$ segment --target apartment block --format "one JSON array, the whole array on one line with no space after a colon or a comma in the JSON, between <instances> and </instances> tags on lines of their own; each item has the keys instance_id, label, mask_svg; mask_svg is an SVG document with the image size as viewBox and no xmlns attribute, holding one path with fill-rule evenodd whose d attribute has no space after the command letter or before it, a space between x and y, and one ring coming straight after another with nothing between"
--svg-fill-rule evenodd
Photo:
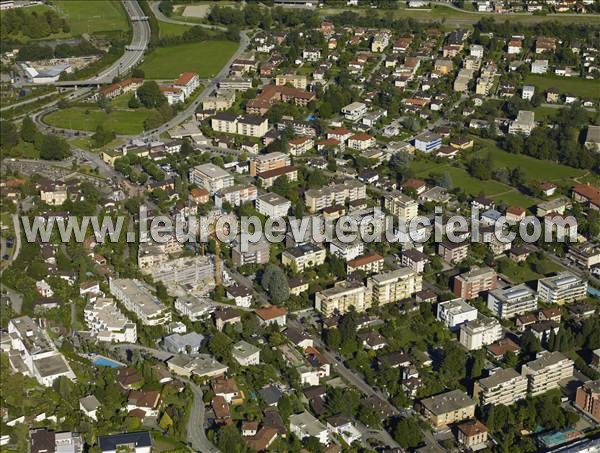
<instances>
[{"instance_id":1,"label":"apartment block","mask_svg":"<svg viewBox=\"0 0 600 453\"><path fill-rule=\"evenodd\" d=\"M342 183L332 185L318 189L310 189L305 192L305 203L311 213L319 211L327 207L338 205L344 205L346 201L353 201L366 198L366 186L355 180L347 180Z\"/></svg>"},{"instance_id":2,"label":"apartment block","mask_svg":"<svg viewBox=\"0 0 600 453\"><path fill-rule=\"evenodd\" d=\"M190 183L195 184L208 190L211 194L215 194L218 191L230 187L234 185L234 177L227 171L211 163L207 163L193 167L189 171L189 179Z\"/></svg>"},{"instance_id":3,"label":"apartment block","mask_svg":"<svg viewBox=\"0 0 600 453\"><path fill-rule=\"evenodd\" d=\"M326 251L322 246L309 242L293 248L284 250L282 254L282 264L286 266L292 266L299 272L303 272L306 268L318 266L324 263L326 258Z\"/></svg>"},{"instance_id":4,"label":"apartment block","mask_svg":"<svg viewBox=\"0 0 600 453\"><path fill-rule=\"evenodd\" d=\"M564 271L555 276L545 278L538 280L537 290L539 299L544 302L561 304L573 302L587 297L587 291L588 285L586 281L567 271Z\"/></svg>"},{"instance_id":5,"label":"apartment block","mask_svg":"<svg viewBox=\"0 0 600 453\"><path fill-rule=\"evenodd\" d=\"M392 214L392 215L397 216L400 221L407 222L418 215L418 203L413 199L399 191L393 191L395 192L386 193L383 198L384 202L384 208Z\"/></svg>"},{"instance_id":6,"label":"apartment block","mask_svg":"<svg viewBox=\"0 0 600 453\"><path fill-rule=\"evenodd\" d=\"M283 197L275 193L267 193L260 196L256 199L256 208L258 212L270 218L281 218L287 216L290 208L291 208L291 202Z\"/></svg>"},{"instance_id":7,"label":"apartment block","mask_svg":"<svg viewBox=\"0 0 600 453\"><path fill-rule=\"evenodd\" d=\"M225 112L220 112L211 118L211 127L214 131L218 132L241 135L260 138L266 134L269 128L268 119L263 117L250 115L240 116Z\"/></svg>"},{"instance_id":8,"label":"apartment block","mask_svg":"<svg viewBox=\"0 0 600 453\"><path fill-rule=\"evenodd\" d=\"M328 317L336 313L341 314L346 314L352 305L357 312L362 312L371 307L372 301L372 292L370 289L358 282L342 281L337 283L334 287L316 293L315 298L315 309L320 312L323 316Z\"/></svg>"},{"instance_id":9,"label":"apartment block","mask_svg":"<svg viewBox=\"0 0 600 453\"><path fill-rule=\"evenodd\" d=\"M143 270L143 272L152 275L153 281L160 281L166 285L172 285L187 286L192 288L200 286L205 286L210 287L214 285L215 266L213 258L208 256L196 256L192 257L182 257L166 261L158 265Z\"/></svg>"},{"instance_id":10,"label":"apartment block","mask_svg":"<svg viewBox=\"0 0 600 453\"><path fill-rule=\"evenodd\" d=\"M442 427L468 419L474 418L476 402L472 399L464 392L460 390L453 390L424 399L420 401L421 413L431 422L434 427Z\"/></svg>"},{"instance_id":11,"label":"apartment block","mask_svg":"<svg viewBox=\"0 0 600 453\"><path fill-rule=\"evenodd\" d=\"M521 134L526 136L530 135L531 132L535 126L534 112L530 111L519 111L517 117L509 126L509 134Z\"/></svg>"},{"instance_id":12,"label":"apartment block","mask_svg":"<svg viewBox=\"0 0 600 453\"><path fill-rule=\"evenodd\" d=\"M10 339L9 364L13 370L34 378L42 385L50 387L58 377L64 376L74 381L76 377L66 359L58 350L45 331L38 326L28 315L9 320L8 325L8 335Z\"/></svg>"},{"instance_id":13,"label":"apartment block","mask_svg":"<svg viewBox=\"0 0 600 453\"><path fill-rule=\"evenodd\" d=\"M469 243L467 242L456 243L449 241L442 241L438 246L438 255L440 255L444 261L451 263L457 263L465 259L468 255Z\"/></svg>"},{"instance_id":14,"label":"apartment block","mask_svg":"<svg viewBox=\"0 0 600 453\"><path fill-rule=\"evenodd\" d=\"M242 204L256 200L258 192L256 187L251 184L247 185L237 185L219 190L215 195L215 204L218 208L222 207L224 203L228 203L232 206L236 207Z\"/></svg>"},{"instance_id":15,"label":"apartment block","mask_svg":"<svg viewBox=\"0 0 600 453\"><path fill-rule=\"evenodd\" d=\"M482 405L504 405L509 406L522 399L526 398L527 394L528 382L526 377L520 374L513 368L495 370L491 376L481 379L474 384L473 395L474 399L479 399Z\"/></svg>"},{"instance_id":16,"label":"apartment block","mask_svg":"<svg viewBox=\"0 0 600 453\"><path fill-rule=\"evenodd\" d=\"M92 302L89 302L84 311L84 319L87 325L90 330L91 336L102 342L129 343L136 343L137 339L137 329L136 324L127 318L116 305L113 299L107 298L99 298Z\"/></svg>"},{"instance_id":17,"label":"apartment block","mask_svg":"<svg viewBox=\"0 0 600 453\"><path fill-rule=\"evenodd\" d=\"M183 316L188 317L192 322L198 321L213 313L215 310L215 306L210 299L197 297L192 295L187 294L184 296L177 297L174 304L175 310Z\"/></svg>"},{"instance_id":18,"label":"apartment block","mask_svg":"<svg viewBox=\"0 0 600 453\"><path fill-rule=\"evenodd\" d=\"M575 405L582 410L598 421L600 420L600 380L592 381L585 382L582 386L577 389L575 400Z\"/></svg>"},{"instance_id":19,"label":"apartment block","mask_svg":"<svg viewBox=\"0 0 600 453\"><path fill-rule=\"evenodd\" d=\"M258 155L253 158L250 163L250 175L255 176L260 173L263 173L267 171L289 166L291 165L291 160L289 156L281 152L273 152L268 154Z\"/></svg>"},{"instance_id":20,"label":"apartment block","mask_svg":"<svg viewBox=\"0 0 600 453\"><path fill-rule=\"evenodd\" d=\"M515 316L523 314L537 309L537 301L538 297L536 292L524 284L514 286L502 289L499 288L489 291L487 299L487 306L495 315L502 319L509 319Z\"/></svg>"},{"instance_id":21,"label":"apartment block","mask_svg":"<svg viewBox=\"0 0 600 453\"><path fill-rule=\"evenodd\" d=\"M384 266L384 257L374 252L366 255L360 256L352 260L347 263L347 270L348 274L358 271L363 271L368 274L374 273L378 273L382 271Z\"/></svg>"},{"instance_id":22,"label":"apartment block","mask_svg":"<svg viewBox=\"0 0 600 453\"><path fill-rule=\"evenodd\" d=\"M133 312L144 325L163 325L171 321L171 313L150 290L146 284L136 279L120 279L110 278L109 283L110 291L125 307L129 311Z\"/></svg>"},{"instance_id":23,"label":"apartment block","mask_svg":"<svg viewBox=\"0 0 600 453\"><path fill-rule=\"evenodd\" d=\"M278 178L282 177L286 177L289 182L298 180L298 171L297 167L290 165L270 170L257 174L257 179L262 183L262 187L266 189L272 187L274 183Z\"/></svg>"},{"instance_id":24,"label":"apartment block","mask_svg":"<svg viewBox=\"0 0 600 453\"><path fill-rule=\"evenodd\" d=\"M461 298L460 298L438 303L437 310L437 319L445 324L449 329L455 329L466 322L476 320L478 313L477 309L468 304Z\"/></svg>"},{"instance_id":25,"label":"apartment block","mask_svg":"<svg viewBox=\"0 0 600 453\"><path fill-rule=\"evenodd\" d=\"M399 269L374 275L368 281L368 285L372 290L372 294L373 303L379 305L383 305L396 302L410 297L422 289L422 276L410 268L399 268Z\"/></svg>"},{"instance_id":26,"label":"apartment block","mask_svg":"<svg viewBox=\"0 0 600 453\"><path fill-rule=\"evenodd\" d=\"M453 291L456 296L466 300L470 300L478 297L481 292L492 290L496 288L497 284L497 275L495 271L488 267L483 267L481 268L475 268L454 278Z\"/></svg>"},{"instance_id":27,"label":"apartment block","mask_svg":"<svg viewBox=\"0 0 600 453\"><path fill-rule=\"evenodd\" d=\"M471 320L461 325L460 332L460 343L469 350L476 350L500 340L503 336L502 326L497 319L480 315L475 320Z\"/></svg>"},{"instance_id":28,"label":"apartment block","mask_svg":"<svg viewBox=\"0 0 600 453\"><path fill-rule=\"evenodd\" d=\"M278 86L287 85L291 85L295 88L301 90L305 90L308 83L308 79L306 75L290 74L284 74L280 75L277 75L275 79L275 84Z\"/></svg>"},{"instance_id":29,"label":"apartment block","mask_svg":"<svg viewBox=\"0 0 600 453\"><path fill-rule=\"evenodd\" d=\"M247 264L264 264L268 263L270 255L270 249L269 244L264 238L255 243L249 243L246 249L242 249L241 241L233 241L231 249L232 253L232 260L236 266L241 266Z\"/></svg>"},{"instance_id":30,"label":"apartment block","mask_svg":"<svg viewBox=\"0 0 600 453\"><path fill-rule=\"evenodd\" d=\"M600 264L600 244L590 242L582 244L569 244L569 251L567 257L581 266L589 269L590 268Z\"/></svg>"},{"instance_id":31,"label":"apartment block","mask_svg":"<svg viewBox=\"0 0 600 453\"><path fill-rule=\"evenodd\" d=\"M528 379L528 391L532 396L536 396L558 387L560 381L573 376L574 366L574 362L558 351L540 354L536 359L523 365L520 373Z\"/></svg>"}]
</instances>

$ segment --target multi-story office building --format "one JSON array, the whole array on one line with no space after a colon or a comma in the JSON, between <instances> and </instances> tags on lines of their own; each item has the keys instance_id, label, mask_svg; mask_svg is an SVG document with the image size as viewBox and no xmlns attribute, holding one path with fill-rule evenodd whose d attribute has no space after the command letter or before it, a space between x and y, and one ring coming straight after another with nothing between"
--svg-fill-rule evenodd
<instances>
[{"instance_id":1,"label":"multi-story office building","mask_svg":"<svg viewBox=\"0 0 600 453\"><path fill-rule=\"evenodd\" d=\"M150 290L146 284L136 279L121 279L111 278L109 281L110 292L124 305L126 309L134 313L144 325L164 325L171 320L171 313Z\"/></svg>"},{"instance_id":2,"label":"multi-story office building","mask_svg":"<svg viewBox=\"0 0 600 453\"><path fill-rule=\"evenodd\" d=\"M281 152L273 152L267 154L254 156L250 163L250 176L256 176L257 174L283 167L291 166L291 160L289 156Z\"/></svg>"},{"instance_id":3,"label":"multi-story office building","mask_svg":"<svg viewBox=\"0 0 600 453\"><path fill-rule=\"evenodd\" d=\"M422 414L436 427L440 427L452 424L467 419L474 418L476 402L472 399L464 392L460 390L453 390L424 399L420 403Z\"/></svg>"},{"instance_id":4,"label":"multi-story office building","mask_svg":"<svg viewBox=\"0 0 600 453\"><path fill-rule=\"evenodd\" d=\"M455 299L439 303L437 307L437 319L445 324L449 329L455 329L462 324L476 319L478 314L477 309L468 304L461 298Z\"/></svg>"},{"instance_id":5,"label":"multi-story office building","mask_svg":"<svg viewBox=\"0 0 600 453\"><path fill-rule=\"evenodd\" d=\"M399 268L399 269L374 275L368 279L368 285L372 290L372 294L373 303L381 306L387 304L396 302L410 297L422 289L422 276L410 268Z\"/></svg>"},{"instance_id":6,"label":"multi-story office building","mask_svg":"<svg viewBox=\"0 0 600 453\"><path fill-rule=\"evenodd\" d=\"M512 368L507 368L498 370L488 377L481 379L474 384L473 395L474 399L479 399L482 405L492 404L493 405L511 405L517 401L526 398L527 394L528 382L526 377L520 374Z\"/></svg>"},{"instance_id":7,"label":"multi-story office building","mask_svg":"<svg viewBox=\"0 0 600 453\"><path fill-rule=\"evenodd\" d=\"M585 298L587 294L588 285L586 281L567 271L564 271L555 276L545 278L538 280L537 290L539 299L544 302L561 304L573 302Z\"/></svg>"},{"instance_id":8,"label":"multi-story office building","mask_svg":"<svg viewBox=\"0 0 600 453\"><path fill-rule=\"evenodd\" d=\"M137 342L137 329L136 324L127 318L116 305L113 299L107 298L99 298L94 301L89 303L84 310L84 319L90 330L91 335L99 341L122 343L120 342L133 343Z\"/></svg>"},{"instance_id":9,"label":"multi-story office building","mask_svg":"<svg viewBox=\"0 0 600 453\"><path fill-rule=\"evenodd\" d=\"M502 289L498 288L492 290L488 293L487 306L494 314L502 319L509 319L515 316L523 314L537 309L537 293L524 284L514 286Z\"/></svg>"},{"instance_id":10,"label":"multi-story office building","mask_svg":"<svg viewBox=\"0 0 600 453\"><path fill-rule=\"evenodd\" d=\"M468 321L460 326L460 343L469 350L475 350L480 349L484 346L491 344L499 340L503 337L503 332L501 324L494 318L484 316L480 314L475 320Z\"/></svg>"},{"instance_id":11,"label":"multi-story office building","mask_svg":"<svg viewBox=\"0 0 600 453\"><path fill-rule=\"evenodd\" d=\"M528 391L533 397L558 387L560 381L573 376L574 362L558 351L540 354L536 359L523 365L520 373L528 378Z\"/></svg>"},{"instance_id":12,"label":"multi-story office building","mask_svg":"<svg viewBox=\"0 0 600 453\"><path fill-rule=\"evenodd\" d=\"M45 331L40 328L29 316L22 316L10 320L8 324L8 333L10 340L9 362L13 370L34 378L42 385L50 387L58 377L64 376L74 381L76 377L65 358L58 350Z\"/></svg>"},{"instance_id":13,"label":"multi-story office building","mask_svg":"<svg viewBox=\"0 0 600 453\"><path fill-rule=\"evenodd\" d=\"M399 191L395 191L390 193L386 193L383 198L384 202L384 208L389 211L392 215L397 216L400 221L407 222L418 215L418 203L413 199Z\"/></svg>"},{"instance_id":14,"label":"multi-story office building","mask_svg":"<svg viewBox=\"0 0 600 453\"><path fill-rule=\"evenodd\" d=\"M371 307L372 301L372 291L361 283L347 281L337 282L334 287L316 293L315 300L315 309L321 313L326 317L331 316L336 313L343 314L349 311L350 307L353 306L357 312L362 312Z\"/></svg>"},{"instance_id":15,"label":"multi-story office building","mask_svg":"<svg viewBox=\"0 0 600 453\"><path fill-rule=\"evenodd\" d=\"M347 180L342 183L329 186L318 189L310 189L305 192L305 202L310 212L316 212L328 207L336 205L344 205L346 201L353 201L366 198L366 186L356 180Z\"/></svg>"},{"instance_id":16,"label":"multi-story office building","mask_svg":"<svg viewBox=\"0 0 600 453\"><path fill-rule=\"evenodd\" d=\"M492 290L496 288L497 284L497 276L495 271L488 267L483 267L481 268L475 268L454 278L453 292L458 297L460 297L466 300L477 298L481 292Z\"/></svg>"},{"instance_id":17,"label":"multi-story office building","mask_svg":"<svg viewBox=\"0 0 600 453\"><path fill-rule=\"evenodd\" d=\"M211 163L207 163L191 168L189 172L189 177L190 183L195 184L208 190L212 194L213 194L220 190L233 186L234 182L234 177L225 170Z\"/></svg>"},{"instance_id":18,"label":"multi-story office building","mask_svg":"<svg viewBox=\"0 0 600 453\"><path fill-rule=\"evenodd\" d=\"M310 267L318 266L324 263L326 258L326 250L321 246L311 242L309 242L290 249L284 250L282 254L282 265L291 266L295 267L296 271L301 272Z\"/></svg>"},{"instance_id":19,"label":"multi-story office building","mask_svg":"<svg viewBox=\"0 0 600 453\"><path fill-rule=\"evenodd\" d=\"M595 419L595 420L600 421L600 379L595 381L591 381L585 382L582 386L577 389L575 400L575 405Z\"/></svg>"}]
</instances>

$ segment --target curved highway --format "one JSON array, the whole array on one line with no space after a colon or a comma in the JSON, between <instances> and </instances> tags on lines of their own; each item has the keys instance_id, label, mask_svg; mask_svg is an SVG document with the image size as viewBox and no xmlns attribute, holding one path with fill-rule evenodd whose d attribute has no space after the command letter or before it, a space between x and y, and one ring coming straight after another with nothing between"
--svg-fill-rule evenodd
<instances>
[{"instance_id":1,"label":"curved highway","mask_svg":"<svg viewBox=\"0 0 600 453\"><path fill-rule=\"evenodd\" d=\"M64 87L111 83L114 78L131 70L134 66L138 64L142 58L150 40L151 32L149 24L137 0L122 0L124 8L132 25L133 35L131 43L127 46L123 55L112 66L101 72L96 76L86 80L74 81L58 81L54 85Z\"/></svg>"}]
</instances>

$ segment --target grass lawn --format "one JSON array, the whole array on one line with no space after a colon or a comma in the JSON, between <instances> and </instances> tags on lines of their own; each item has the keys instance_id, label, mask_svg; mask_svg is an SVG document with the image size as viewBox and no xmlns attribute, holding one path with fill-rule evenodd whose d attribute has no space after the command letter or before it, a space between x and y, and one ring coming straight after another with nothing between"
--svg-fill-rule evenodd
<instances>
[{"instance_id":1,"label":"grass lawn","mask_svg":"<svg viewBox=\"0 0 600 453\"><path fill-rule=\"evenodd\" d=\"M79 107L71 107L66 109L53 112L47 115L43 120L48 124L52 126L71 129L89 131L95 131L98 125L102 124L105 129L111 130L118 134L127 135L137 134L143 132L143 123L149 114L149 110L145 109L129 110L114 110L109 114L97 108Z\"/></svg>"},{"instance_id":2,"label":"grass lawn","mask_svg":"<svg viewBox=\"0 0 600 453\"><path fill-rule=\"evenodd\" d=\"M527 23L535 23L552 21L556 21L566 23L600 23L600 18L587 15L560 15L560 16L521 14L505 14L465 11L461 11L442 5L434 5L433 8L413 9L404 7L400 7L394 10L375 10L368 8L324 8L320 10L322 15L327 16L338 14L344 11L352 11L363 15L367 15L375 13L384 15L388 15L392 14L395 18L413 18L413 19L427 22L444 20L446 24L463 26L477 23L480 20L485 17L492 18L497 21L501 22L505 21Z\"/></svg>"},{"instance_id":3,"label":"grass lawn","mask_svg":"<svg viewBox=\"0 0 600 453\"><path fill-rule=\"evenodd\" d=\"M585 98L600 99L600 80L590 80L577 77L566 77L550 76L535 74L528 74L525 79L525 84L534 85L538 90L545 91L552 87L556 88L563 94L569 94Z\"/></svg>"},{"instance_id":4,"label":"grass lawn","mask_svg":"<svg viewBox=\"0 0 600 453\"><path fill-rule=\"evenodd\" d=\"M523 171L527 179L531 180L546 181L554 182L558 184L569 183L575 178L585 175L586 171L559 164L555 162L544 160L540 160L529 156L518 154L512 154L500 149L492 143L486 141L483 148L476 152L484 156L490 153L492 157L492 164L493 168L499 168L503 167L512 169L518 167Z\"/></svg>"},{"instance_id":5,"label":"grass lawn","mask_svg":"<svg viewBox=\"0 0 600 453\"><path fill-rule=\"evenodd\" d=\"M426 177L433 173L437 173L444 174L446 171L450 176L454 187L458 187L468 194L473 196L477 196L482 192L487 196L497 201L520 206L526 208L532 206L536 201L520 193L512 187L494 180L483 181L469 175L467 171L461 168L455 167L445 163L441 164L431 161L413 161L411 165L417 177Z\"/></svg>"},{"instance_id":6,"label":"grass lawn","mask_svg":"<svg viewBox=\"0 0 600 453\"><path fill-rule=\"evenodd\" d=\"M227 62L238 46L236 42L224 41L205 41L203 42L191 43L157 48L144 58L145 60L141 67L148 79L173 79L183 72L190 71L198 73L201 78L214 77Z\"/></svg>"},{"instance_id":7,"label":"grass lawn","mask_svg":"<svg viewBox=\"0 0 600 453\"><path fill-rule=\"evenodd\" d=\"M545 276L535 271L528 262L516 263L508 258L504 257L497 260L502 263L502 273L508 277L515 284L536 280ZM564 268L556 263L545 257L540 262L543 266L548 271L547 275L565 270Z\"/></svg>"},{"instance_id":8,"label":"grass lawn","mask_svg":"<svg viewBox=\"0 0 600 453\"><path fill-rule=\"evenodd\" d=\"M119 1L105 0L55 0L56 9L63 15L68 17L68 22L71 28L71 35L79 35L85 33L89 33L111 31L124 31L128 30L129 26L126 14L124 9Z\"/></svg>"},{"instance_id":9,"label":"grass lawn","mask_svg":"<svg viewBox=\"0 0 600 453\"><path fill-rule=\"evenodd\" d=\"M164 22L159 22L159 33L161 38L173 36L179 36L191 28L191 27L187 25L175 24Z\"/></svg>"}]
</instances>

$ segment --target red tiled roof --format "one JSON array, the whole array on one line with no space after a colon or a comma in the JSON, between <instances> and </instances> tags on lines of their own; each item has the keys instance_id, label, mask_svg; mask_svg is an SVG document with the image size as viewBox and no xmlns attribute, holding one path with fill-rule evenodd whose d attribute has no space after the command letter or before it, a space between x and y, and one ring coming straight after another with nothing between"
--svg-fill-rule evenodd
<instances>
[{"instance_id":1,"label":"red tiled roof","mask_svg":"<svg viewBox=\"0 0 600 453\"><path fill-rule=\"evenodd\" d=\"M362 256L352 260L348 262L348 267L350 268L354 268L358 267L374 262L379 261L384 259L382 256L376 253L370 253L372 254Z\"/></svg>"},{"instance_id":2,"label":"red tiled roof","mask_svg":"<svg viewBox=\"0 0 600 453\"><path fill-rule=\"evenodd\" d=\"M198 74L191 72L184 72L173 82L177 85L186 85Z\"/></svg>"},{"instance_id":3,"label":"red tiled roof","mask_svg":"<svg viewBox=\"0 0 600 453\"><path fill-rule=\"evenodd\" d=\"M265 321L267 321L287 314L287 310L283 307L269 306L270 307L260 308L255 310L255 314Z\"/></svg>"}]
</instances>

